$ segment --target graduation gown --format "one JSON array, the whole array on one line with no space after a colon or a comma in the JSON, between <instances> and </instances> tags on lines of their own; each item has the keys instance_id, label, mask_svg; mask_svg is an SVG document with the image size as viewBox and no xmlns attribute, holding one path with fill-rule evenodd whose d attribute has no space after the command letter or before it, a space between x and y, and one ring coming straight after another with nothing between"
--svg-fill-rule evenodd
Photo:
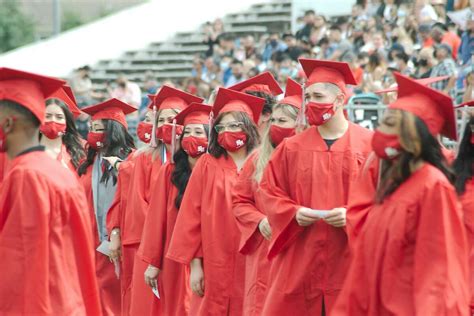
<instances>
[{"instance_id":1,"label":"graduation gown","mask_svg":"<svg viewBox=\"0 0 474 316\"><path fill-rule=\"evenodd\" d=\"M216 158L209 154L204 154L195 165L186 190L177 219L167 255L170 259L188 265L193 258L203 258L205 291L203 299L193 294L191 302L190 315L241 315L243 298L245 265L244 256L238 252L240 236L232 211L232 204L231 193L238 175L236 166L232 158L223 156Z\"/></svg>"},{"instance_id":2,"label":"graduation gown","mask_svg":"<svg viewBox=\"0 0 474 316\"><path fill-rule=\"evenodd\" d=\"M411 175L403 184L380 204L375 204L368 214L366 222L356 242L353 259L343 288L331 315L371 315L375 316L394 315L430 315L445 316L468 315L468 266L467 262L468 248L462 214L454 189L442 173L432 165L426 164Z\"/></svg>"},{"instance_id":3,"label":"graduation gown","mask_svg":"<svg viewBox=\"0 0 474 316\"><path fill-rule=\"evenodd\" d=\"M91 234L91 224L84 192L77 179L57 162L42 151L31 151L12 159L10 172L4 180L0 193L0 269L2 277L0 283L0 315L101 315L98 287L95 274L93 241Z\"/></svg>"},{"instance_id":4,"label":"graduation gown","mask_svg":"<svg viewBox=\"0 0 474 316\"><path fill-rule=\"evenodd\" d=\"M471 313L474 313L474 178L471 178L466 184L466 192L462 195L461 200L464 216L464 222L465 222L468 240L468 243L470 247L469 256L470 278L470 286L471 296L470 301Z\"/></svg>"},{"instance_id":5,"label":"graduation gown","mask_svg":"<svg viewBox=\"0 0 474 316\"><path fill-rule=\"evenodd\" d=\"M266 216L264 212L264 205L259 193L259 186L254 179L255 168L255 164L258 157L258 151L255 151L247 160L243 167L233 190L232 198L233 204L233 212L237 221L237 225L241 233L239 248L240 253L245 254L245 282L243 312L244 315L261 315L267 287L270 268L270 262L267 257L269 242L262 235L259 229L258 225Z\"/></svg>"},{"instance_id":6,"label":"graduation gown","mask_svg":"<svg viewBox=\"0 0 474 316\"><path fill-rule=\"evenodd\" d=\"M80 177L80 181L84 189L88 203L88 208L90 212L90 216L93 224L94 247L96 263L96 274L99 286L99 290L102 307L102 313L105 315L120 315L121 307L121 290L120 283L115 273L114 264L110 262L109 258L95 250L101 243L104 238L104 232L98 229L100 225L97 221L96 217L97 213L96 206L99 197L94 196L93 186L97 187L97 183L93 183L93 170L95 162L94 164L89 166L86 173ZM108 183L112 183L112 179L110 179ZM103 209L108 206L102 205Z\"/></svg>"},{"instance_id":7,"label":"graduation gown","mask_svg":"<svg viewBox=\"0 0 474 316\"><path fill-rule=\"evenodd\" d=\"M349 262L349 253L347 245L347 238L344 228L335 228L320 220L307 227L300 227L294 218L299 207L307 207L319 210L330 210L334 208L347 206L349 192L370 151L371 131L349 122L349 128L344 135L333 143L330 149L320 135L317 127L311 127L302 133L285 140L276 148L260 182L262 198L273 232L268 257L273 260L270 275L271 279L262 315L290 314L305 315L321 315L323 303L326 309L330 311L341 288Z\"/></svg>"},{"instance_id":8,"label":"graduation gown","mask_svg":"<svg viewBox=\"0 0 474 316\"><path fill-rule=\"evenodd\" d=\"M9 167L9 160L6 153L0 153L0 185L2 184L4 177L5 177Z\"/></svg>"},{"instance_id":9,"label":"graduation gown","mask_svg":"<svg viewBox=\"0 0 474 316\"><path fill-rule=\"evenodd\" d=\"M178 194L178 190L175 185L171 183L171 177L174 170L174 164L167 162L160 170L157 180L153 183L152 192L149 208L145 222L144 229L139 254L143 261L161 270L158 277L158 288L161 299L154 298L153 302L152 315L187 315L189 312L189 306L191 295L191 290L189 286L189 267L180 263L171 260L165 257L175 226L178 210L175 206L175 200Z\"/></svg>"}]
</instances>

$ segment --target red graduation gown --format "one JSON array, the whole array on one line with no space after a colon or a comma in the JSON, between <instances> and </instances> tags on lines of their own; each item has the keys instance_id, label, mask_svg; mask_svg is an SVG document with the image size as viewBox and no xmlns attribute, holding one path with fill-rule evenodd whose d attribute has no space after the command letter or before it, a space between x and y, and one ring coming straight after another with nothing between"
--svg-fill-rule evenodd
<instances>
[{"instance_id":1,"label":"red graduation gown","mask_svg":"<svg viewBox=\"0 0 474 316\"><path fill-rule=\"evenodd\" d=\"M353 259L341 293L331 315L378 315L430 315L445 316L468 315L468 266L467 261L468 249L461 209L454 190L445 177L439 170L428 163L415 172L393 193L380 204L375 204L368 214L366 222L356 243Z\"/></svg>"},{"instance_id":2,"label":"red graduation gown","mask_svg":"<svg viewBox=\"0 0 474 316\"><path fill-rule=\"evenodd\" d=\"M167 257L175 261L188 265L193 258L203 257L205 292L204 297L192 296L190 315L242 315L242 308L244 281L244 257L238 252L240 235L232 213L232 206L231 193L238 175L236 165L232 159L223 156L216 158L209 154L204 154L195 165L184 196L168 251Z\"/></svg>"},{"instance_id":3,"label":"red graduation gown","mask_svg":"<svg viewBox=\"0 0 474 316\"><path fill-rule=\"evenodd\" d=\"M2 184L4 177L5 177L9 167L9 160L6 153L0 153L0 185Z\"/></svg>"},{"instance_id":4,"label":"red graduation gown","mask_svg":"<svg viewBox=\"0 0 474 316\"><path fill-rule=\"evenodd\" d=\"M92 172L93 164L88 167L86 174L85 174L80 177L80 181L84 189L88 203L88 207L93 227L94 244L93 249L95 253L96 269L96 274L99 286L100 299L102 304L102 312L104 315L120 315L121 307L121 292L120 283L115 274L114 264L110 262L108 257L94 250L100 245L97 227L97 222L95 216L94 203L92 187Z\"/></svg>"},{"instance_id":5,"label":"red graduation gown","mask_svg":"<svg viewBox=\"0 0 474 316\"><path fill-rule=\"evenodd\" d=\"M0 285L0 315L101 315L98 287L95 274L93 241L91 235L91 223L83 190L76 178L56 161L43 152L34 151L17 157L11 163L11 169L3 184L0 194L0 259L1 280Z\"/></svg>"},{"instance_id":6,"label":"red graduation gown","mask_svg":"<svg viewBox=\"0 0 474 316\"><path fill-rule=\"evenodd\" d=\"M349 127L345 134L328 148L325 142L321 137L316 127L311 127L302 133L285 140L276 149L265 171L260 185L263 203L273 231L268 258L273 259L270 275L271 279L262 315L290 314L301 315L321 315L323 300L326 308L330 311L341 288L349 262L349 254L346 234L343 228L336 228L327 224L321 220L307 227L300 227L295 220L296 211L302 206L320 210L330 210L337 207L346 207L348 203L348 194L370 151L371 131L349 122Z\"/></svg>"},{"instance_id":7,"label":"red graduation gown","mask_svg":"<svg viewBox=\"0 0 474 316\"><path fill-rule=\"evenodd\" d=\"M239 252L245 255L245 285L243 309L244 315L261 315L267 287L270 268L270 262L267 257L269 242L262 235L258 227L260 221L266 217L264 211L264 205L259 193L259 186L254 179L255 168L255 164L258 157L258 152L254 152L247 160L243 167L235 186L233 190L232 198L233 202L233 213L236 218L238 227L241 233Z\"/></svg>"},{"instance_id":8,"label":"red graduation gown","mask_svg":"<svg viewBox=\"0 0 474 316\"><path fill-rule=\"evenodd\" d=\"M175 206L175 200L179 191L171 181L171 177L174 170L174 165L168 162L161 168L156 182L153 183L152 192L149 209L146 219L141 243L139 253L143 261L160 269L158 280L158 287L161 299L154 299L153 304L152 315L187 315L189 312L189 307L191 292L189 285L189 267L180 263L171 260L165 257L175 225L178 212Z\"/></svg>"},{"instance_id":9,"label":"red graduation gown","mask_svg":"<svg viewBox=\"0 0 474 316\"><path fill-rule=\"evenodd\" d=\"M469 260L470 274L470 284L471 298L470 300L471 312L474 313L474 177L466 183L466 190L461 199L464 215L464 221L466 226L468 241L470 248Z\"/></svg>"}]
</instances>

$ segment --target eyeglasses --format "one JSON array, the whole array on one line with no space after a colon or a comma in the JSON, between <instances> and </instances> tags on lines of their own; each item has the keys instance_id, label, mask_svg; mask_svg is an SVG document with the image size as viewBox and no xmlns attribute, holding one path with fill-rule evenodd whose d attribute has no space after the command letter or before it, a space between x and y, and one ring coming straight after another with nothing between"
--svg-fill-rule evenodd
<instances>
[{"instance_id":1,"label":"eyeglasses","mask_svg":"<svg viewBox=\"0 0 474 316\"><path fill-rule=\"evenodd\" d=\"M217 133L220 133L226 130L231 131L240 131L244 125L244 123L243 122L239 122L233 121L235 122L229 122L225 124L218 124L214 126L214 128Z\"/></svg>"}]
</instances>

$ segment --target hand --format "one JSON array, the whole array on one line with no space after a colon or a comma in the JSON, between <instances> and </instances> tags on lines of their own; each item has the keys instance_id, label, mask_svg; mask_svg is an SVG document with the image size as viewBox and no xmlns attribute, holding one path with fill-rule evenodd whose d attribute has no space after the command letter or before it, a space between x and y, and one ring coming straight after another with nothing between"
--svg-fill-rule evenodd
<instances>
[{"instance_id":1,"label":"hand","mask_svg":"<svg viewBox=\"0 0 474 316\"><path fill-rule=\"evenodd\" d=\"M303 226L303 227L308 226L320 219L320 217L316 216L312 210L312 209L304 207L300 207L302 208L299 208L295 216L296 222L297 220L298 225Z\"/></svg>"},{"instance_id":2,"label":"hand","mask_svg":"<svg viewBox=\"0 0 474 316\"><path fill-rule=\"evenodd\" d=\"M121 258L121 244L120 233L112 233L110 237L110 241L109 248L110 253L109 257L111 261L119 261ZM117 231L115 228L113 231Z\"/></svg>"},{"instance_id":3,"label":"hand","mask_svg":"<svg viewBox=\"0 0 474 316\"><path fill-rule=\"evenodd\" d=\"M204 296L204 292L205 288L204 283L204 272L202 266L202 260L200 259L193 259L193 260L190 265L191 270L190 273L190 283L191 289L193 293L201 297Z\"/></svg>"},{"instance_id":4,"label":"hand","mask_svg":"<svg viewBox=\"0 0 474 316\"><path fill-rule=\"evenodd\" d=\"M266 216L265 218L261 220L258 226L261 234L266 240L270 240L272 235L272 232L271 227L268 221L268 219Z\"/></svg>"},{"instance_id":5,"label":"hand","mask_svg":"<svg viewBox=\"0 0 474 316\"><path fill-rule=\"evenodd\" d=\"M152 288L157 288L157 279L160 272L160 269L157 268L152 265L148 265L148 266L144 274L145 282L146 284Z\"/></svg>"},{"instance_id":6,"label":"hand","mask_svg":"<svg viewBox=\"0 0 474 316\"><path fill-rule=\"evenodd\" d=\"M111 166L113 167L117 167L117 171L118 170L120 162L122 161L120 158L113 156L109 156L111 157L103 157L104 160L108 161ZM119 162L116 166L115 164L116 162Z\"/></svg>"},{"instance_id":7,"label":"hand","mask_svg":"<svg viewBox=\"0 0 474 316\"><path fill-rule=\"evenodd\" d=\"M335 208L327 213L330 213L323 219L326 223L335 227L344 227L346 224L346 209L344 208Z\"/></svg>"}]
</instances>

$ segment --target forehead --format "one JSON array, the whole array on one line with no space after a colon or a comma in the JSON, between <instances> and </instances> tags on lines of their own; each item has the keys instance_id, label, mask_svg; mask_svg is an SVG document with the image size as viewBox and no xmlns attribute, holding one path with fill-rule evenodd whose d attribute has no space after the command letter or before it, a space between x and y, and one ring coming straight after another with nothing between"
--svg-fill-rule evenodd
<instances>
[{"instance_id":1,"label":"forehead","mask_svg":"<svg viewBox=\"0 0 474 316\"><path fill-rule=\"evenodd\" d=\"M56 104L51 104L46 107L46 113L51 114L64 114L63 109L62 111L61 107Z\"/></svg>"},{"instance_id":2,"label":"forehead","mask_svg":"<svg viewBox=\"0 0 474 316\"><path fill-rule=\"evenodd\" d=\"M327 90L326 84L322 83L315 83L305 88L305 93L310 94L315 94L328 95L332 95L328 88Z\"/></svg>"},{"instance_id":3,"label":"forehead","mask_svg":"<svg viewBox=\"0 0 474 316\"><path fill-rule=\"evenodd\" d=\"M274 109L272 113L272 117L276 118L281 117L288 117L288 114L284 111L282 107L278 107Z\"/></svg>"},{"instance_id":4,"label":"forehead","mask_svg":"<svg viewBox=\"0 0 474 316\"><path fill-rule=\"evenodd\" d=\"M103 121L101 120L94 120L90 123L94 126L103 127L104 125Z\"/></svg>"},{"instance_id":5,"label":"forehead","mask_svg":"<svg viewBox=\"0 0 474 316\"><path fill-rule=\"evenodd\" d=\"M228 113L223 114L223 115L221 119L220 123L225 123L235 121L235 119L234 115L230 112Z\"/></svg>"},{"instance_id":6,"label":"forehead","mask_svg":"<svg viewBox=\"0 0 474 316\"><path fill-rule=\"evenodd\" d=\"M171 109L164 109L160 111L159 117L171 117L176 116L177 112L176 114L175 110Z\"/></svg>"},{"instance_id":7,"label":"forehead","mask_svg":"<svg viewBox=\"0 0 474 316\"><path fill-rule=\"evenodd\" d=\"M199 124L193 123L191 124L187 124L185 127L185 129L191 129L204 128L203 124Z\"/></svg>"}]
</instances>

